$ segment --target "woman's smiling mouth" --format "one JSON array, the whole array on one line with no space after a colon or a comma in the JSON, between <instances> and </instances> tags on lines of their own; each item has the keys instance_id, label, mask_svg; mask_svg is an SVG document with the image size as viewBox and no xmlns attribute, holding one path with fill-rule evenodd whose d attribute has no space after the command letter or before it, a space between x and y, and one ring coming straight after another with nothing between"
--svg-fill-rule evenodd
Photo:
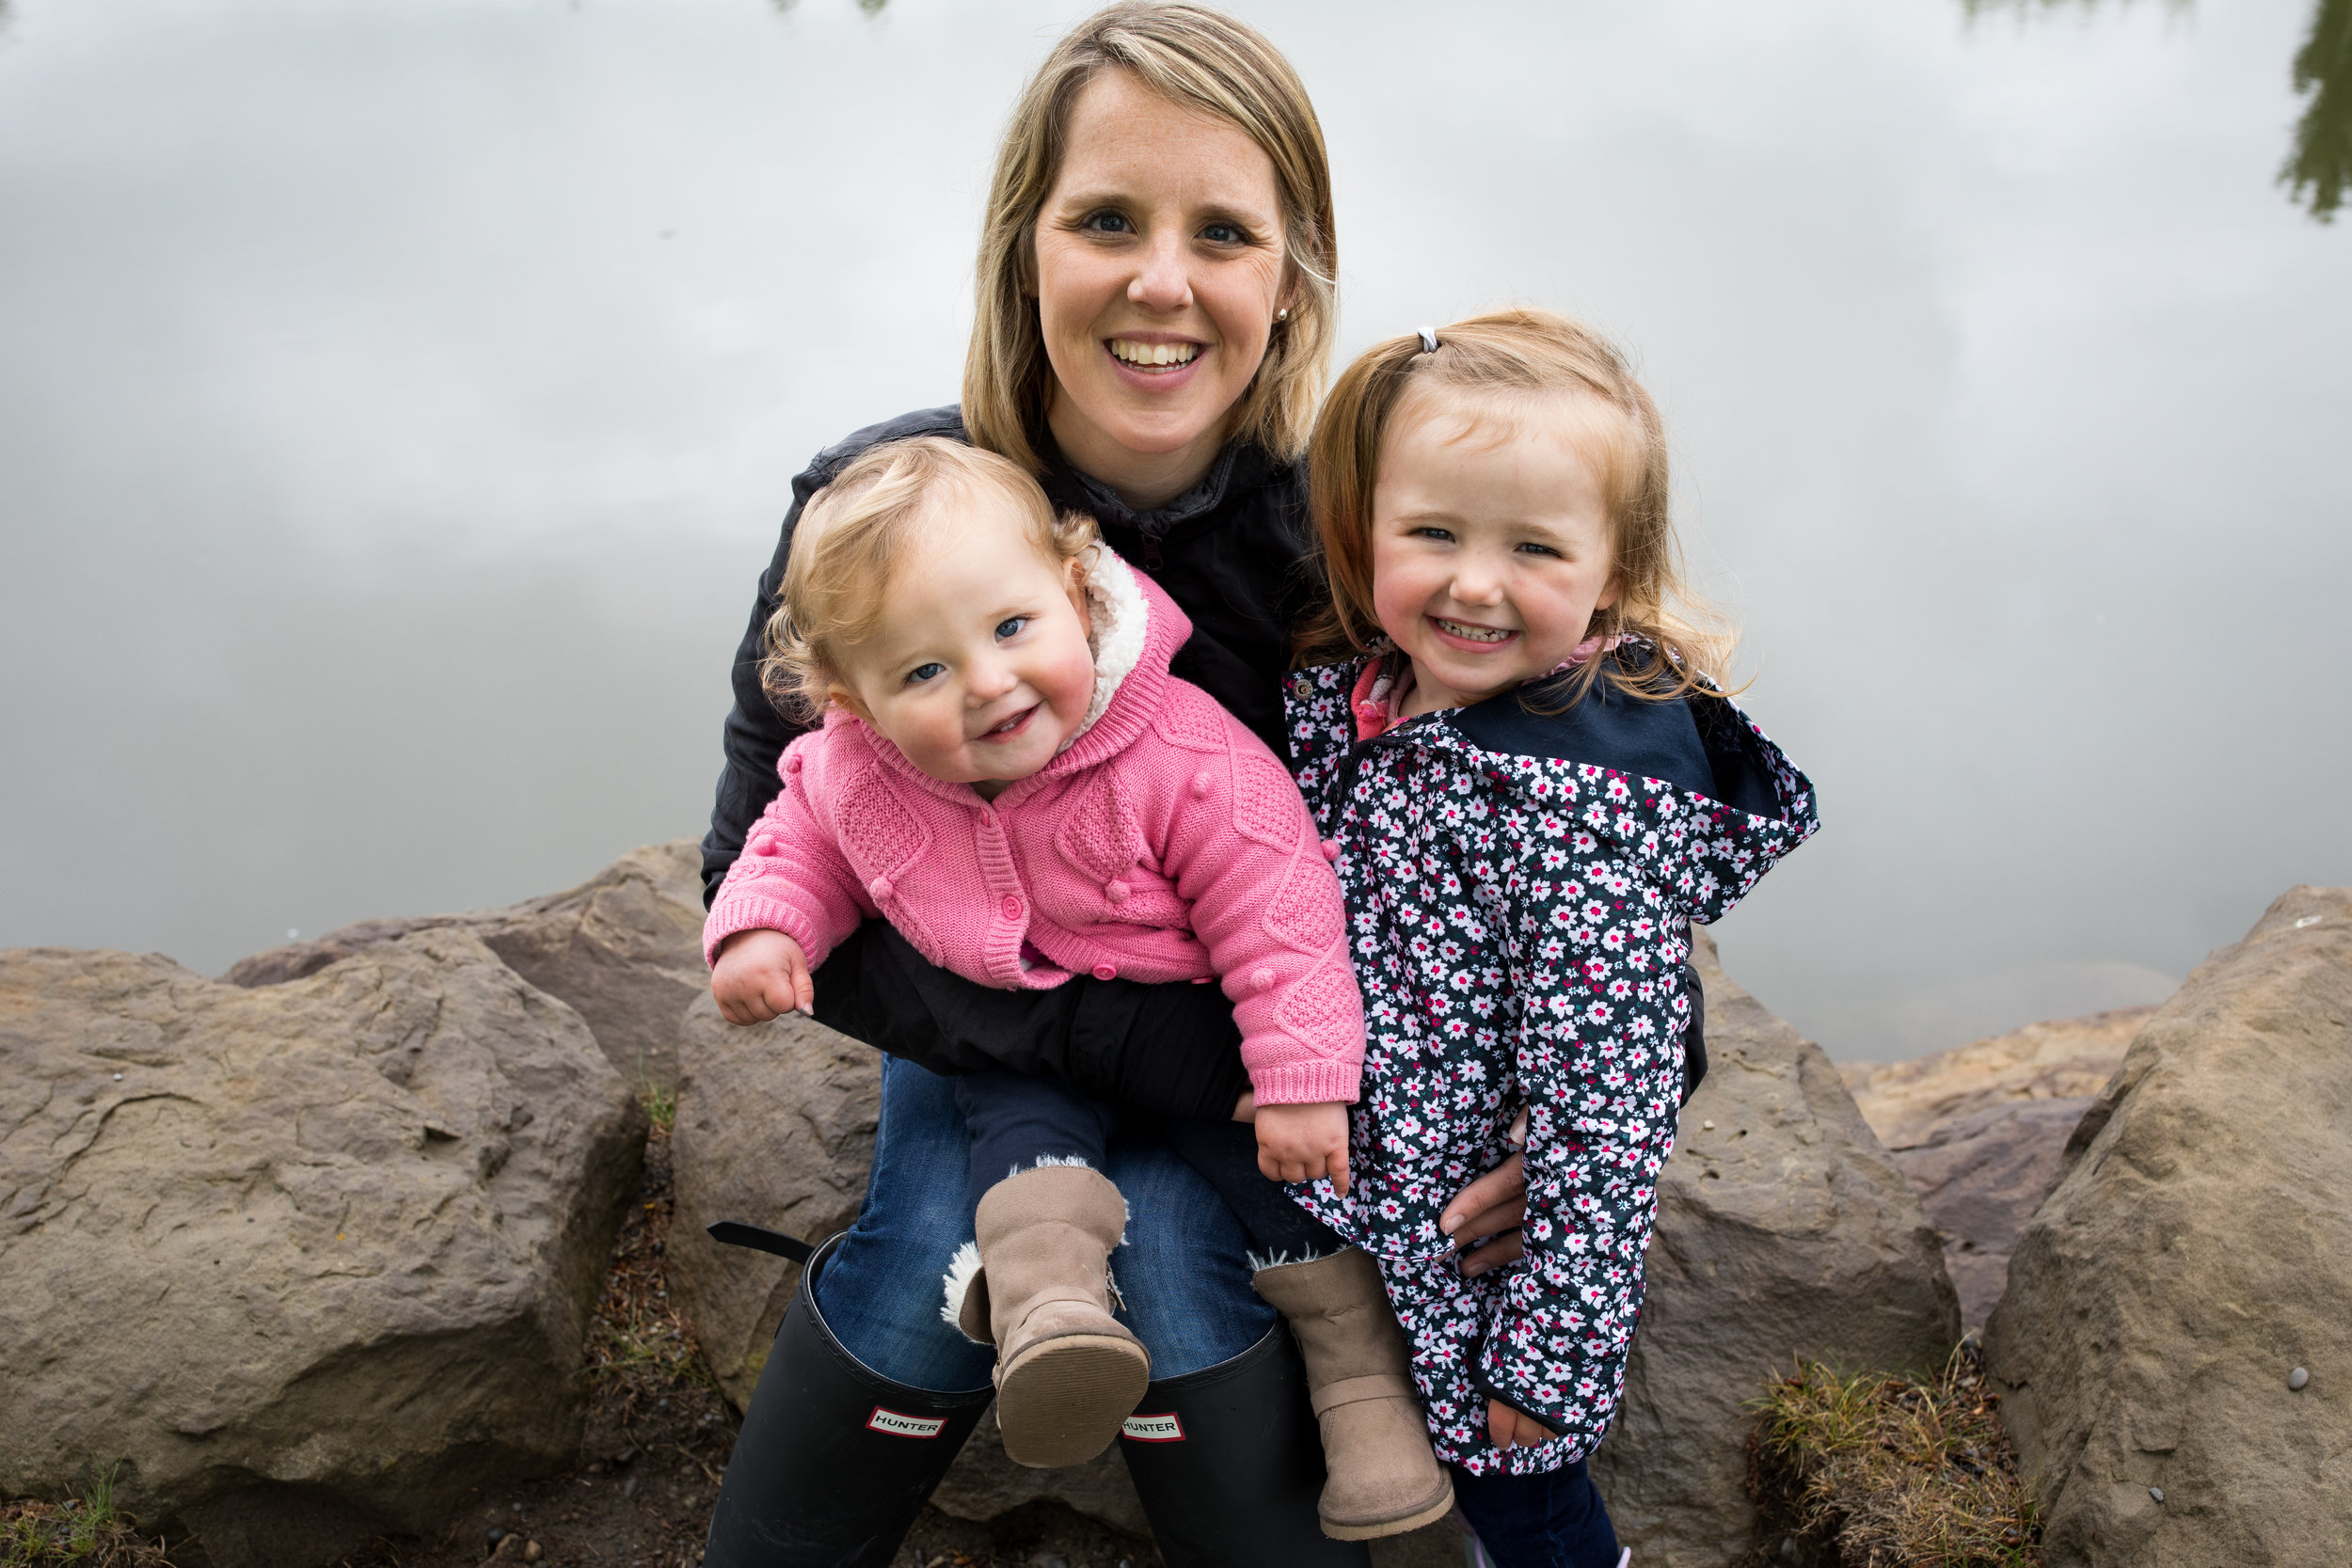
<instances>
[{"instance_id":1,"label":"woman's smiling mouth","mask_svg":"<svg viewBox=\"0 0 2352 1568\"><path fill-rule=\"evenodd\" d=\"M1123 368L1141 374L1168 374L1191 364L1198 358L1202 345L1188 341L1148 341L1128 338L1113 338L1105 341L1105 348Z\"/></svg>"}]
</instances>

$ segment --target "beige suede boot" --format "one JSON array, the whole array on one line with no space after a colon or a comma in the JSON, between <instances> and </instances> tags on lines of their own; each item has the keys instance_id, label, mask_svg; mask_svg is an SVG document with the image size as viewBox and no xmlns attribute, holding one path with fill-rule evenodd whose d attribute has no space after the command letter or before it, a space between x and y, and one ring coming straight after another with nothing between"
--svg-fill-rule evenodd
<instances>
[{"instance_id":1,"label":"beige suede boot","mask_svg":"<svg viewBox=\"0 0 2352 1568\"><path fill-rule=\"evenodd\" d=\"M1114 1183L1088 1166L1048 1164L1009 1177L984 1194L976 1213L977 1258L960 1257L948 1281L950 1318L974 1340L996 1346L997 1415L1007 1455L1025 1466L1054 1467L1082 1463L1104 1451L1143 1396L1150 1375L1150 1354L1109 1310L1108 1256L1123 1233L1127 1207Z\"/></svg>"},{"instance_id":2,"label":"beige suede boot","mask_svg":"<svg viewBox=\"0 0 2352 1568\"><path fill-rule=\"evenodd\" d=\"M1324 1534L1339 1540L1364 1540L1409 1531L1445 1515L1454 1501L1450 1475L1433 1453L1424 1418L1409 1377L1409 1351L1369 1256L1351 1248L1310 1262L1276 1265L1257 1272L1253 1279L1259 1293L1287 1320L1302 1352L1312 1406L1319 1418L1328 1478L1318 1505Z\"/></svg>"}]
</instances>

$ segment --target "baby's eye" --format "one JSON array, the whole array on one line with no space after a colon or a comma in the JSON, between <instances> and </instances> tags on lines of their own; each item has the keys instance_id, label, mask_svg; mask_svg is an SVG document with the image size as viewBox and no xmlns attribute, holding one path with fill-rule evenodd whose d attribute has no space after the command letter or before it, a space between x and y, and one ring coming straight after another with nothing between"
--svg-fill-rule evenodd
<instances>
[{"instance_id":1,"label":"baby's eye","mask_svg":"<svg viewBox=\"0 0 2352 1568\"><path fill-rule=\"evenodd\" d=\"M995 629L995 635L999 641L1011 638L1019 633L1028 623L1029 618L1025 616L1018 616L1009 618L999 623Z\"/></svg>"},{"instance_id":2,"label":"baby's eye","mask_svg":"<svg viewBox=\"0 0 2352 1568\"><path fill-rule=\"evenodd\" d=\"M912 686L926 683L944 673L946 667L942 662L932 661L921 665L909 672L905 678L905 684Z\"/></svg>"}]
</instances>

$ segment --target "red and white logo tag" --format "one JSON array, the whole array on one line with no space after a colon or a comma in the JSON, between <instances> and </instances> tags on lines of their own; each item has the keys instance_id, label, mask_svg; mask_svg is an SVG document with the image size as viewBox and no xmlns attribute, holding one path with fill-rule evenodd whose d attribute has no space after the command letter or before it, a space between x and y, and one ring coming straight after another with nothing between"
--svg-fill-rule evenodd
<instances>
[{"instance_id":1,"label":"red and white logo tag","mask_svg":"<svg viewBox=\"0 0 2352 1568\"><path fill-rule=\"evenodd\" d=\"M1122 1434L1130 1440L1141 1442L1176 1442L1185 1440L1179 1417L1173 1412L1165 1414L1129 1416L1122 1423Z\"/></svg>"},{"instance_id":2,"label":"red and white logo tag","mask_svg":"<svg viewBox=\"0 0 2352 1568\"><path fill-rule=\"evenodd\" d=\"M877 1405L865 1424L868 1429L893 1435L918 1438L932 1438L940 1434L946 1424L946 1418L928 1418L898 1413Z\"/></svg>"}]
</instances>

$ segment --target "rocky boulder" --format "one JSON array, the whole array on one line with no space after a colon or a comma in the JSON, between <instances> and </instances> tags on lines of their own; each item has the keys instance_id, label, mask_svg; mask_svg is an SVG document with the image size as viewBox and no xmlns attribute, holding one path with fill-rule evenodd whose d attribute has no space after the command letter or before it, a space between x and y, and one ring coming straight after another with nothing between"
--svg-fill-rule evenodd
<instances>
[{"instance_id":1,"label":"rocky boulder","mask_svg":"<svg viewBox=\"0 0 2352 1568\"><path fill-rule=\"evenodd\" d=\"M643 1113L574 1010L528 985L469 931L449 928L382 942L301 979L257 990L207 980L161 957L40 948L0 953L0 1496L54 1496L119 1462L120 1502L149 1528L192 1528L215 1568L310 1568L376 1532L435 1529L467 1493L567 1465L580 1437L582 1335L643 1151Z\"/></svg>"},{"instance_id":2,"label":"rocky boulder","mask_svg":"<svg viewBox=\"0 0 2352 1568\"><path fill-rule=\"evenodd\" d=\"M1745 1403L1796 1356L1858 1369L1931 1370L1942 1365L1959 1337L1957 1307L1936 1238L1905 1180L1874 1137L1827 1057L1724 974L1711 939L1700 932L1694 958L1704 982L1709 1073L1681 1115L1680 1133L1660 1186L1660 1220L1646 1263L1646 1294L1617 1425L1591 1464L1622 1541L1645 1568L1723 1568L1750 1548L1756 1516L1746 1484L1744 1440L1755 1420Z\"/></svg>"},{"instance_id":3,"label":"rocky boulder","mask_svg":"<svg viewBox=\"0 0 2352 1568\"><path fill-rule=\"evenodd\" d=\"M667 1089L676 1081L676 1034L684 1009L708 987L700 946L704 917L697 841L683 839L635 849L577 887L501 909L355 923L315 939L266 949L238 961L221 978L240 987L263 987L307 976L333 962L417 931L462 928L472 931L525 980L573 1006L588 1023L604 1053L632 1085Z\"/></svg>"},{"instance_id":4,"label":"rocky boulder","mask_svg":"<svg viewBox=\"0 0 2352 1568\"><path fill-rule=\"evenodd\" d=\"M2032 1025L2008 1035L1898 1064L1844 1063L1839 1070L1860 1109L1918 1195L1925 1213L1942 1237L1947 1265L1958 1291L1964 1325L1981 1329L2005 1288L2011 1247L2023 1225L2058 1178L2065 1143L2093 1098L2113 1075L2132 1039L2156 1009L2137 1006Z\"/></svg>"},{"instance_id":5,"label":"rocky boulder","mask_svg":"<svg viewBox=\"0 0 2352 1568\"><path fill-rule=\"evenodd\" d=\"M2047 1560L2054 1566L2224 1563L2245 1568L2352 1562L2352 890L2301 887L2278 899L2242 942L2212 955L2147 1024L2066 1147L2061 1177L2017 1240L2006 1295L1991 1317L1985 1354L2023 1462L2040 1474Z\"/></svg>"}]
</instances>

